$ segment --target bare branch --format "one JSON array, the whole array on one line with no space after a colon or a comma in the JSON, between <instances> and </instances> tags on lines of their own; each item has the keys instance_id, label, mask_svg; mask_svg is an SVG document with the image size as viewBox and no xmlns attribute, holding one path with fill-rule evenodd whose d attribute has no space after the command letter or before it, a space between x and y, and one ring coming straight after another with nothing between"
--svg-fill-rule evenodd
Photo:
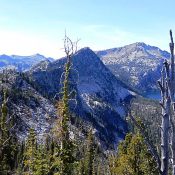
<instances>
[{"instance_id":1,"label":"bare branch","mask_svg":"<svg viewBox=\"0 0 175 175\"><path fill-rule=\"evenodd\" d=\"M172 29L171 31L170 29L170 38L172 44L173 42Z\"/></svg>"},{"instance_id":2,"label":"bare branch","mask_svg":"<svg viewBox=\"0 0 175 175\"><path fill-rule=\"evenodd\" d=\"M160 80L157 81L157 82L162 93L166 92L165 91L165 90L162 85Z\"/></svg>"}]
</instances>

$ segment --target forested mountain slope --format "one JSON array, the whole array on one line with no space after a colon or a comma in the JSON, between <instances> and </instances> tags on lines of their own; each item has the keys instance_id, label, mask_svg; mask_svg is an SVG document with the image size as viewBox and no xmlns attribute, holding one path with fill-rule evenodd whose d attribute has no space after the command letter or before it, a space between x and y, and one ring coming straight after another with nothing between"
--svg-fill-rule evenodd
<instances>
[{"instance_id":1,"label":"forested mountain slope","mask_svg":"<svg viewBox=\"0 0 175 175\"><path fill-rule=\"evenodd\" d=\"M88 48L84 48L77 52L72 58L72 62L70 82L70 91L74 91L73 99L70 103L72 115L83 120L84 126L88 125L92 127L97 138L104 149L118 145L119 140L123 139L128 129L125 118L127 111L125 105L132 97L132 93L127 86L117 79L104 65L96 54ZM5 72L1 75L9 75L2 77L1 87L5 89L5 85L9 92L9 105L12 114L15 110L16 119L18 124L20 138L26 135L30 127L34 127L39 135L41 136L49 131L52 127L56 117L56 100L59 100L62 84L64 66L66 59L63 58L54 62L44 61L33 67L30 71L23 73L15 73L13 70L10 74Z\"/></svg>"}]
</instances>

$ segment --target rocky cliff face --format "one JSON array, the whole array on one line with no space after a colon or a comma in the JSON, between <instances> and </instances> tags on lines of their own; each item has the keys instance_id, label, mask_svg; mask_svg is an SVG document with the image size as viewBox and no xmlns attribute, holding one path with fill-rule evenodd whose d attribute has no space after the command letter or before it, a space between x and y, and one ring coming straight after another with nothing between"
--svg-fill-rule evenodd
<instances>
[{"instance_id":1,"label":"rocky cliff face","mask_svg":"<svg viewBox=\"0 0 175 175\"><path fill-rule=\"evenodd\" d=\"M163 51L158 48L153 46L147 45L144 43L135 43L123 47L110 49L96 52L106 66L111 70L114 75L127 84L132 87L136 89L142 93L151 90L157 90L156 82L160 77L160 73L161 69L164 59L166 59L170 57L169 53L165 51Z\"/></svg>"}]
</instances>

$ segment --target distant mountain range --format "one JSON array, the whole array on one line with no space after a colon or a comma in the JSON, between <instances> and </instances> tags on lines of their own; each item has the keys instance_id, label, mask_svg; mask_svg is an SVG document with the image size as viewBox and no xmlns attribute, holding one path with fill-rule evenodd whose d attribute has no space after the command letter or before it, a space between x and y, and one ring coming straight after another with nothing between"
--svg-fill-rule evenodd
<instances>
[{"instance_id":1,"label":"distant mountain range","mask_svg":"<svg viewBox=\"0 0 175 175\"><path fill-rule=\"evenodd\" d=\"M168 59L170 58L170 54L166 51L161 50L157 47L148 45L140 42L132 44L122 47L98 51L96 53L101 59L106 66L111 70L114 75L125 83L129 86L135 89L143 94L145 92L157 90L157 81L160 77L160 73L161 69L164 59Z\"/></svg>"},{"instance_id":2,"label":"distant mountain range","mask_svg":"<svg viewBox=\"0 0 175 175\"><path fill-rule=\"evenodd\" d=\"M42 61L53 61L54 59L49 57L49 58L44 57L44 56L39 54L35 54L35 55L28 56L24 56L12 55L11 56L5 55L0 55L0 69L8 67L9 68L16 69L18 71L24 71L28 70L33 66Z\"/></svg>"},{"instance_id":3,"label":"distant mountain range","mask_svg":"<svg viewBox=\"0 0 175 175\"><path fill-rule=\"evenodd\" d=\"M103 50L94 52L99 56L102 61L116 77L128 86L140 93L143 94L147 92L153 91L157 91L157 84L156 82L159 78L161 69L164 59L169 59L170 55L167 51L164 51L155 46L151 46L141 42L138 42L122 47ZM46 62L41 64L43 66L49 62L55 61L53 58L47 58L39 54L30 56L20 56L14 55L10 56L6 55L0 55L0 69L7 67L13 68L19 71L25 71L29 70L36 65L42 61Z\"/></svg>"}]
</instances>

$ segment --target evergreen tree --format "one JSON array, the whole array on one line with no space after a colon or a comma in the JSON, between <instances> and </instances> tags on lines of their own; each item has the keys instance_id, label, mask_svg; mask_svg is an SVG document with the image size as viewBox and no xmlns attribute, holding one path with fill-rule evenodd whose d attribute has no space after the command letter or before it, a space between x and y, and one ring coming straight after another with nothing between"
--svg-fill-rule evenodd
<instances>
[{"instance_id":1,"label":"evergreen tree","mask_svg":"<svg viewBox=\"0 0 175 175\"><path fill-rule=\"evenodd\" d=\"M49 161L47 156L47 152L43 145L40 145L37 151L36 162L35 166L36 172L35 170L34 175L47 175L49 172Z\"/></svg>"},{"instance_id":2,"label":"evergreen tree","mask_svg":"<svg viewBox=\"0 0 175 175\"><path fill-rule=\"evenodd\" d=\"M62 118L61 125L61 141L60 154L61 164L62 162L61 170L61 174L66 175L71 175L73 172L75 160L74 154L74 150L75 146L73 142L70 138L69 133L69 127L70 119L69 102L69 96L70 90L69 92L70 84L69 85L70 77L70 72L71 68L72 60L71 60L74 53L74 46L71 40L66 36L65 37L65 43L64 41L65 46L65 50L67 58L67 61L65 65L65 70L63 74L64 74L63 89L62 93L63 95L62 100L61 114Z\"/></svg>"},{"instance_id":3,"label":"evergreen tree","mask_svg":"<svg viewBox=\"0 0 175 175\"><path fill-rule=\"evenodd\" d=\"M61 173L61 167L62 163L61 165L60 149L60 145L55 142L52 140L50 152L50 160L49 164L50 170L50 174L48 175L60 175Z\"/></svg>"},{"instance_id":4,"label":"evergreen tree","mask_svg":"<svg viewBox=\"0 0 175 175\"><path fill-rule=\"evenodd\" d=\"M94 141L94 137L92 131L92 129L90 129L89 133L88 131L87 141L85 143L84 148L83 150L79 150L83 152L82 155L82 157L80 161L79 160L78 173L80 175L93 175L97 174L98 170L98 164L99 163L95 162L97 158L96 152L96 148L97 148Z\"/></svg>"},{"instance_id":5,"label":"evergreen tree","mask_svg":"<svg viewBox=\"0 0 175 175\"><path fill-rule=\"evenodd\" d=\"M35 173L36 169L35 164L36 166L37 154L37 145L36 134L33 128L31 128L29 132L29 135L27 140L26 145L24 156L24 175L30 175Z\"/></svg>"},{"instance_id":6,"label":"evergreen tree","mask_svg":"<svg viewBox=\"0 0 175 175\"><path fill-rule=\"evenodd\" d=\"M95 168L95 146L94 139L92 131L92 130L91 128L88 134L87 143L87 149L85 153L85 175L94 175L95 173L94 166Z\"/></svg>"},{"instance_id":7,"label":"evergreen tree","mask_svg":"<svg viewBox=\"0 0 175 175\"><path fill-rule=\"evenodd\" d=\"M10 168L7 162L8 162L8 158L7 157L8 152L7 148L8 149L7 145L10 138L9 139L8 127L6 123L6 122L8 118L7 117L8 112L7 114L6 98L6 93L4 93L4 98L3 103L1 107L1 111L0 126L0 172L3 174L7 174L7 173L10 169Z\"/></svg>"},{"instance_id":8,"label":"evergreen tree","mask_svg":"<svg viewBox=\"0 0 175 175\"><path fill-rule=\"evenodd\" d=\"M17 161L16 172L18 174L22 174L24 167L24 160L25 146L25 141L22 141L20 145L19 146L17 157Z\"/></svg>"},{"instance_id":9,"label":"evergreen tree","mask_svg":"<svg viewBox=\"0 0 175 175\"><path fill-rule=\"evenodd\" d=\"M0 174L5 175L9 173L12 173L17 165L17 160L18 142L14 130L12 135L12 132L14 123L12 119L13 118L8 115L7 99L6 94L7 94L5 90L4 95L4 97L3 102L1 108L0 127Z\"/></svg>"},{"instance_id":10,"label":"evergreen tree","mask_svg":"<svg viewBox=\"0 0 175 175\"><path fill-rule=\"evenodd\" d=\"M149 175L154 175L159 174L157 168L156 169L156 164L151 155L148 151L146 146L143 141L143 139L140 134L137 133L136 135L128 134L123 142L119 145L118 149L118 153L116 157L111 158L110 162L110 166L111 174L114 175Z\"/></svg>"}]
</instances>

